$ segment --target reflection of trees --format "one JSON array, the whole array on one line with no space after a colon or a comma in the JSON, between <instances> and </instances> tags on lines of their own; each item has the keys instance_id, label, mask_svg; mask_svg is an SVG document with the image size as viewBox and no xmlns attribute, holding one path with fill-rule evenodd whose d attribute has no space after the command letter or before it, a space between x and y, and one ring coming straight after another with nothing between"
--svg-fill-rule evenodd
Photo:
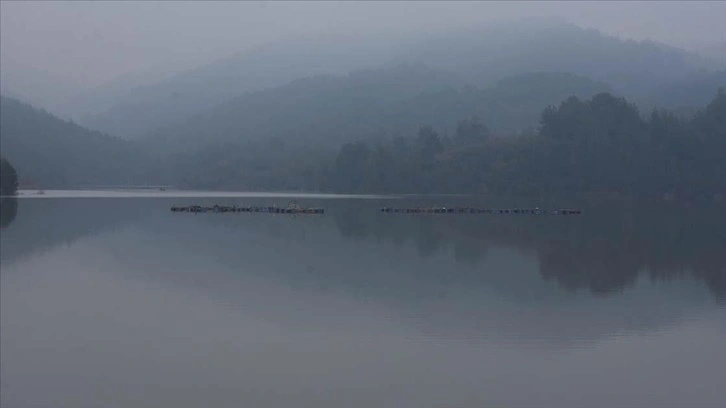
<instances>
[{"instance_id":1,"label":"reflection of trees","mask_svg":"<svg viewBox=\"0 0 726 408\"><path fill-rule=\"evenodd\" d=\"M3 232L0 240L1 260L3 266L30 254L45 250L114 228L129 222L141 214L143 206L159 211L169 209L165 205L155 204L143 200L126 199L120 200L92 199L74 199L28 198L22 199L22 212L16 217L17 199L12 196L6 208L5 198L2 203L2 225L4 229L12 221L12 227Z\"/></svg>"},{"instance_id":2,"label":"reflection of trees","mask_svg":"<svg viewBox=\"0 0 726 408\"><path fill-rule=\"evenodd\" d=\"M572 290L580 288L588 288L594 293L604 294L620 290L635 281L640 270L641 266L636 254L627 251L627 247L618 242L609 242L601 237L592 237L593 241L587 242L584 236L582 241L569 241L558 239L550 242L544 241L538 250L540 272L543 278L557 281L562 287Z\"/></svg>"},{"instance_id":3,"label":"reflection of trees","mask_svg":"<svg viewBox=\"0 0 726 408\"><path fill-rule=\"evenodd\" d=\"M4 228L10 225L14 220L17 214L17 210L18 204L16 197L4 197L0 199L0 228Z\"/></svg>"},{"instance_id":4,"label":"reflection of trees","mask_svg":"<svg viewBox=\"0 0 726 408\"><path fill-rule=\"evenodd\" d=\"M357 241L385 241L399 247L407 246L425 257L440 253L450 254L457 262L472 265L479 263L491 247L505 247L535 253L542 279L551 280L567 290L585 289L597 294L607 294L623 290L640 278L664 280L690 276L700 280L719 298L726 299L726 218L717 208L707 209L660 208L648 209L591 209L581 216L564 217L550 216L493 216L445 215L437 216L381 214L376 210L383 204L379 201L349 200L305 203L311 206L324 206L330 211L324 217L245 217L241 216L173 217L168 213L169 200L137 200L23 199L23 210L16 218L18 199L9 196L0 202L3 229L13 223L2 235L2 263L6 264L23 255L126 224L144 214L160 214L173 220L170 224L183 234L191 221L225 226L233 231L261 228L265 235L277 236L292 242L325 239L324 227L333 219L342 238ZM234 237L230 237L230 254L240 254ZM221 251L219 240L213 239L208 251ZM327 251L335 251L335 242L327 242ZM455 276L442 276L441 279L455 279ZM477 274L465 278L476 281ZM416 205L427 205L417 198Z\"/></svg>"},{"instance_id":5,"label":"reflection of trees","mask_svg":"<svg viewBox=\"0 0 726 408\"><path fill-rule=\"evenodd\" d=\"M335 213L337 225L343 236L354 235L359 238L369 236L401 242L408 240L425 256L437 251L452 249L457 262L475 263L485 256L487 248L493 246L511 247L536 253L543 279L556 281L560 286L569 290L587 289L594 293L605 294L621 291L632 284L640 277L656 280L665 280L689 275L703 281L718 298L726 297L726 218L715 208L592 209L582 216L570 217L540 216L435 216L378 214L370 208L351 208ZM354 218L355 230L350 229Z\"/></svg>"}]
</instances>

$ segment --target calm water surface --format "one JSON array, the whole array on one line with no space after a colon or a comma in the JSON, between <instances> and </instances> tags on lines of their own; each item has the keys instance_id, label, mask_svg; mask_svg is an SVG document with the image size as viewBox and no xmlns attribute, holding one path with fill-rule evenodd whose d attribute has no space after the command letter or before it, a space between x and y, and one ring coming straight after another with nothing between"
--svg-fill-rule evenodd
<instances>
[{"instance_id":1,"label":"calm water surface","mask_svg":"<svg viewBox=\"0 0 726 408\"><path fill-rule=\"evenodd\" d=\"M249 214L172 214L169 206L195 204L285 205L290 197L234 194L153 194L49 192L2 201L0 300L0 404L4 408L43 407L337 407L722 407L726 405L726 219L722 208L590 208L581 216L394 215L377 213L379 206L457 205L476 201L465 197L396 198L311 196L298 198L300 205L326 207L324 216Z\"/></svg>"}]
</instances>

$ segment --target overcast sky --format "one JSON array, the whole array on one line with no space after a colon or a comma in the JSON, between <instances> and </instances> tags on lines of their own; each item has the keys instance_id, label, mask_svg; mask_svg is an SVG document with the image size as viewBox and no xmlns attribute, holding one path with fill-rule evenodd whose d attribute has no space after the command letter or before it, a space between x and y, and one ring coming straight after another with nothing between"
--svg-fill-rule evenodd
<instances>
[{"instance_id":1,"label":"overcast sky","mask_svg":"<svg viewBox=\"0 0 726 408\"><path fill-rule=\"evenodd\" d=\"M622 37L654 40L688 48L726 42L726 2L516 2L508 3L486 2L329 2L140 2L85 2L37 1L19 2L1 1L0 6L0 68L4 70L31 70L68 85L84 87L101 84L126 73L155 69L159 71L184 69L286 36L304 33L322 33L331 35L335 33L467 26L487 21L539 17L554 17Z\"/></svg>"}]
</instances>

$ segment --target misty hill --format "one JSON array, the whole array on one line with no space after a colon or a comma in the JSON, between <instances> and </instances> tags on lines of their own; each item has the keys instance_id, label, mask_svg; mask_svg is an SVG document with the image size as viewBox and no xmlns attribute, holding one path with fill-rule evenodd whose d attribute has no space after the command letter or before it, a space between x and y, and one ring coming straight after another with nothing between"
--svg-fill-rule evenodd
<instances>
[{"instance_id":1,"label":"misty hill","mask_svg":"<svg viewBox=\"0 0 726 408\"><path fill-rule=\"evenodd\" d=\"M153 133L150 138L157 142L172 143L180 148L200 146L211 142L255 140L275 138L310 143L368 135L386 126L381 120L397 106L423 93L443 90L449 81L449 75L421 66L400 66L392 69L357 71L345 76L318 76L296 80L283 86L246 94L231 100L209 111Z\"/></svg>"},{"instance_id":2,"label":"misty hill","mask_svg":"<svg viewBox=\"0 0 726 408\"><path fill-rule=\"evenodd\" d=\"M74 123L60 119L53 115L12 98L0 96L0 153L14 164L22 186L52 187L87 185L125 184L133 181L135 169L142 165L144 155L140 150L126 141L84 128Z\"/></svg>"},{"instance_id":3,"label":"misty hill","mask_svg":"<svg viewBox=\"0 0 726 408\"><path fill-rule=\"evenodd\" d=\"M647 109L654 107L671 109L686 114L690 114L696 111L698 107L705 105L712 99L714 89L726 88L726 70L719 71L700 71L689 75L683 78L663 85L639 100L639 104L642 108Z\"/></svg>"},{"instance_id":4,"label":"misty hill","mask_svg":"<svg viewBox=\"0 0 726 408\"><path fill-rule=\"evenodd\" d=\"M305 38L278 42L251 52L246 52L173 77L157 84L133 89L108 110L83 120L86 125L123 137L136 137L152 129L177 122L243 93L281 85L295 79L321 74L340 74L355 70L388 66L424 64L433 69L450 73L450 86L457 87L464 85L486 87L503 78L529 72L570 72L610 84L615 91L632 98L649 93L659 86L692 73L702 63L697 57L678 49L654 43L627 41L568 24L529 21L520 23L500 24L468 30L338 39Z\"/></svg>"},{"instance_id":5,"label":"misty hill","mask_svg":"<svg viewBox=\"0 0 726 408\"><path fill-rule=\"evenodd\" d=\"M68 78L53 76L41 68L28 64L21 64L11 59L3 59L0 71L0 94L9 97L25 101L35 106L39 106L54 112L58 115L64 117L68 116L69 112L65 108L69 95L75 95L82 86ZM61 99L65 103L57 103Z\"/></svg>"},{"instance_id":6,"label":"misty hill","mask_svg":"<svg viewBox=\"0 0 726 408\"><path fill-rule=\"evenodd\" d=\"M720 43L705 47L700 50L700 54L704 56L714 62L718 66L719 64L722 68L726 63L726 41L719 42Z\"/></svg>"},{"instance_id":7,"label":"misty hill","mask_svg":"<svg viewBox=\"0 0 726 408\"><path fill-rule=\"evenodd\" d=\"M478 29L430 34L418 44L407 48L405 53L397 58L402 61L423 61L435 68L454 71L463 76L469 83L485 84L516 73L536 71L563 71L578 74L609 83L616 91L630 95L650 90L664 83L681 77L693 71L694 67L706 64L698 56L663 44L625 40L603 34L596 30L582 28L569 24L543 21L539 22L529 22L523 25L499 24Z\"/></svg>"},{"instance_id":8,"label":"misty hill","mask_svg":"<svg viewBox=\"0 0 726 408\"><path fill-rule=\"evenodd\" d=\"M400 125L396 129L403 133L413 134L415 124L426 124L438 129L451 129L462 118L479 117L494 134L507 135L535 128L538 124L542 108L570 96L588 97L598 93L612 90L607 84L574 74L559 72L539 72L522 74L503 78L489 87L482 89L470 86L457 89L449 87L436 92L423 93L412 99L408 100L389 115L391 122Z\"/></svg>"},{"instance_id":9,"label":"misty hill","mask_svg":"<svg viewBox=\"0 0 726 408\"><path fill-rule=\"evenodd\" d=\"M502 80L490 88L482 90L474 87L454 88L447 85L451 80L449 75L423 66L401 66L388 69L357 71L345 76L322 76L296 81L284 86L247 94L225 103L210 111L156 132L143 142L175 151L194 149L210 144L278 139L293 145L317 145L338 146L345 142L378 135L413 134L423 123L438 129L450 129L461 119L478 115L495 133L508 133L536 126L543 107L573 95L587 97L608 89L606 85L578 76L562 73L544 73L520 75Z\"/></svg>"},{"instance_id":10,"label":"misty hill","mask_svg":"<svg viewBox=\"0 0 726 408\"><path fill-rule=\"evenodd\" d=\"M394 49L401 45L371 36L364 38L340 37L334 39L305 36L280 41L249 51L240 53L204 66L178 74L152 85L136 87L124 94L117 96L117 102L104 112L90 114L81 120L84 124L119 136L133 138L156 128L177 122L244 93L281 85L300 78L326 74L343 74L353 70L377 66L395 56ZM99 90L93 98L102 99L103 90Z\"/></svg>"}]
</instances>

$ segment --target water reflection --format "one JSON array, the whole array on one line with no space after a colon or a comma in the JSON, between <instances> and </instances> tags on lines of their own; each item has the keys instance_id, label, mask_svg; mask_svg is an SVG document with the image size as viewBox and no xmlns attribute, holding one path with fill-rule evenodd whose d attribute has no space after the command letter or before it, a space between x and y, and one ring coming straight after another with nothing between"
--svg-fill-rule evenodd
<instances>
[{"instance_id":1,"label":"water reflection","mask_svg":"<svg viewBox=\"0 0 726 408\"><path fill-rule=\"evenodd\" d=\"M658 281L689 277L702 281L718 300L726 298L726 218L718 208L666 208L590 209L585 215L575 217L394 215L377 213L377 208L385 203L373 200L311 200L305 204L325 206L329 214L323 217L297 217L258 215L170 215L167 210L170 203L178 203L179 199L128 199L122 200L66 199L23 200L18 224L4 233L2 263L6 264L25 254L126 225L145 226L152 235L165 231L164 241L180 243L175 234L192 237L194 243L183 243L191 247L196 245L223 261L236 262L241 253L234 238L235 230L254 231L256 236L274 247L289 245L290 241L300 241L310 248L328 248L327 257L335 256L340 240L400 248L414 247L418 255L425 258L440 254L458 265L476 266L486 258L491 248L508 248L533 255L542 280L556 282L564 291L586 290L599 296L622 292L642 278ZM18 199L8 198L2 202L3 227L8 227L16 217ZM476 273L468 274L456 268L436 274L438 279L481 279ZM243 203L268 203L270 199L249 198L245 199L206 199L206 202ZM214 227L210 230L189 231L190 224ZM424 205L421 200L410 201L404 205ZM200 237L202 231L209 236Z\"/></svg>"},{"instance_id":2,"label":"water reflection","mask_svg":"<svg viewBox=\"0 0 726 408\"><path fill-rule=\"evenodd\" d=\"M412 242L422 256L430 256L433 252L453 250L454 259L459 262L476 263L485 257L489 247L507 247L536 253L541 276L546 280L556 281L562 288L569 290L587 289L593 293L604 295L620 292L633 284L642 276L652 280L666 280L689 275L703 281L716 297L726 297L726 217L719 208L689 208L677 207L663 208L591 209L582 217L478 216L456 216L378 215L363 206L358 208L350 207L336 213L336 223L344 238L385 240L399 244L407 240Z\"/></svg>"},{"instance_id":3,"label":"water reflection","mask_svg":"<svg viewBox=\"0 0 726 408\"><path fill-rule=\"evenodd\" d=\"M17 214L17 205L18 205L16 197L0 197L0 228L4 228L8 226L12 223L15 218Z\"/></svg>"},{"instance_id":4,"label":"water reflection","mask_svg":"<svg viewBox=\"0 0 726 408\"><path fill-rule=\"evenodd\" d=\"M2 203L3 232L0 238L0 248L2 252L0 259L0 265L5 266L36 253L52 249L59 245L68 244L78 239L91 236L120 227L149 214L142 201L135 200L91 199L80 199L74 198L54 199L38 198L28 199L11 197Z\"/></svg>"},{"instance_id":5,"label":"water reflection","mask_svg":"<svg viewBox=\"0 0 726 408\"><path fill-rule=\"evenodd\" d=\"M2 356L2 406L194 407L199 406L431 407L452 406L552 407L609 406L718 406L721 402L725 310L713 301L723 295L723 219L709 209L697 213L676 208L603 210L591 209L581 217L395 216L376 212L382 202L354 200L301 201L301 205L325 206L326 216L296 216L257 214L172 214L168 207L195 203L262 204L271 199L80 199L20 199L16 219L1 233L2 265Z\"/></svg>"},{"instance_id":6,"label":"water reflection","mask_svg":"<svg viewBox=\"0 0 726 408\"><path fill-rule=\"evenodd\" d=\"M276 216L264 214L174 214L168 211L170 204L189 204L178 199L76 200L22 200L22 212L1 239L3 274L13 270L4 266L92 236L95 248L113 257L107 269L136 280L202 293L238 307L270 308L264 297L249 306L248 279L260 280L321 296L343 293L345 297L386 306L411 324L427 326L426 330L449 335L506 338L508 342L543 341L567 345L590 341L619 332L661 330L702 309L709 299L723 300L724 282L723 220L707 210L696 213L675 208L655 210L591 210L581 217L511 217L389 215L377 213L380 201L336 200L302 203L328 208L326 216ZM248 199L222 202L263 204L270 199ZM618 297L602 304L589 293L607 298ZM699 282L708 288L712 296L699 292Z\"/></svg>"}]
</instances>

